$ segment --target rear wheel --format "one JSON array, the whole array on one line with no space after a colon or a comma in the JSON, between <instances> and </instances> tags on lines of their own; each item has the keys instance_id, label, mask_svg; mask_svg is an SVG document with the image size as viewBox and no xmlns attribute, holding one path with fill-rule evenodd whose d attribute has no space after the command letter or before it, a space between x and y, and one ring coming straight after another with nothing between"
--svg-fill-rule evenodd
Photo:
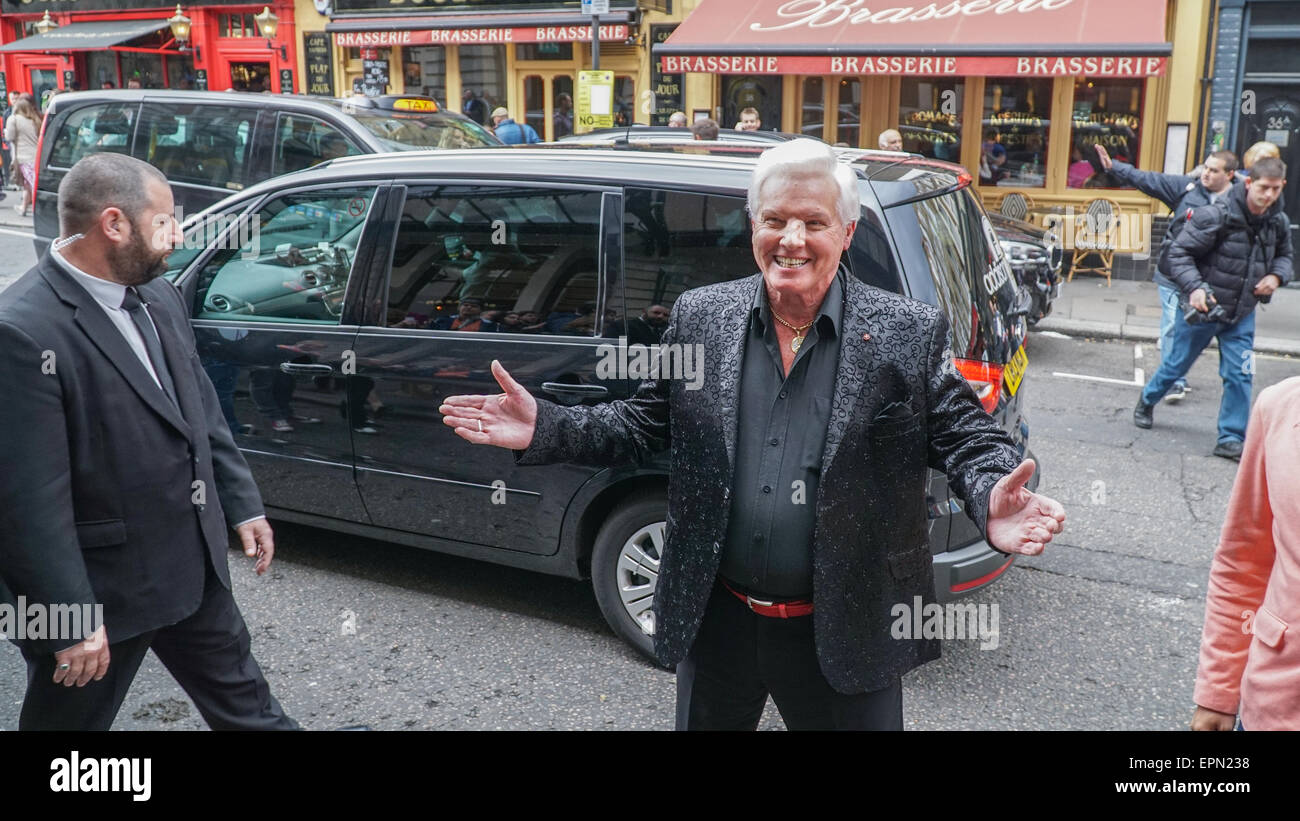
<instances>
[{"instance_id":1,"label":"rear wheel","mask_svg":"<svg viewBox=\"0 0 1300 821\"><path fill-rule=\"evenodd\" d=\"M591 567L593 588L602 613L615 633L649 658L653 659L653 637L646 631L654 625L651 613L665 541L666 497L661 493L653 493L621 503L613 510L601 527L595 539Z\"/></svg>"}]
</instances>

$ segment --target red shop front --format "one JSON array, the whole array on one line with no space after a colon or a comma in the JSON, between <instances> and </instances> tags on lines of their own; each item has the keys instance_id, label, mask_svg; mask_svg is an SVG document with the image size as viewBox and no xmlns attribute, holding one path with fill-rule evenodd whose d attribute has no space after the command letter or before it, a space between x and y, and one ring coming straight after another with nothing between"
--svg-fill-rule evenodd
<instances>
[{"instance_id":1,"label":"red shop front","mask_svg":"<svg viewBox=\"0 0 1300 821\"><path fill-rule=\"evenodd\" d=\"M53 91L132 87L155 88L295 92L302 83L294 70L296 63L294 8L292 2L178 6L161 0L132 0L132 9L122 9L112 0L56 0L40 4L40 13L33 12L34 5L15 0L3 0L0 10L0 60L5 90L33 93L39 100ZM267 7L278 20L271 40L264 36L254 18ZM178 14L190 19L189 40L177 40L171 25Z\"/></svg>"}]
</instances>

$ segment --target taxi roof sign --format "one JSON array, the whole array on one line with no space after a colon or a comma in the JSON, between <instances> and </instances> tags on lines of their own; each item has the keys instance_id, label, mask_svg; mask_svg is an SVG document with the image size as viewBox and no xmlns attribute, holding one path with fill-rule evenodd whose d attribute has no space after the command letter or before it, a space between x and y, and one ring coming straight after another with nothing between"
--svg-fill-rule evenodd
<instances>
[{"instance_id":1,"label":"taxi roof sign","mask_svg":"<svg viewBox=\"0 0 1300 821\"><path fill-rule=\"evenodd\" d=\"M436 113L442 110L435 99L428 97L400 95L387 95L375 97L367 97L359 95L355 95L342 101L358 107L417 113Z\"/></svg>"}]
</instances>

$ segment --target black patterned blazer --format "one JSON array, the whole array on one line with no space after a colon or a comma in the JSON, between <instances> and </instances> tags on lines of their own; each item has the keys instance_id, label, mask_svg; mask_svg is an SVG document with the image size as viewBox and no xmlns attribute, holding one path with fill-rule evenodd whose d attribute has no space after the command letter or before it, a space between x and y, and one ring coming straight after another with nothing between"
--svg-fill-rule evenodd
<instances>
[{"instance_id":1,"label":"black patterned blazer","mask_svg":"<svg viewBox=\"0 0 1300 821\"><path fill-rule=\"evenodd\" d=\"M837 375L817 497L813 545L815 630L818 659L828 682L842 693L860 693L882 688L907 671L939 656L938 641L892 639L893 605L933 600L933 574L927 527L927 465L945 473L953 490L965 500L967 513L983 533L991 487L1020 462L1013 442L986 412L951 360L947 321L938 308L863 284L850 274L847 281ZM562 407L540 399L533 443L517 457L521 465L564 461L597 466L647 459L653 452L671 447L666 543L655 595L655 653L664 664L677 664L691 648L715 580L727 526L737 436L739 384L748 313L763 279L755 276L688 291L677 300L662 342L703 345L704 379L700 390L687 390L687 380L644 381L633 398L590 407Z\"/></svg>"}]
</instances>

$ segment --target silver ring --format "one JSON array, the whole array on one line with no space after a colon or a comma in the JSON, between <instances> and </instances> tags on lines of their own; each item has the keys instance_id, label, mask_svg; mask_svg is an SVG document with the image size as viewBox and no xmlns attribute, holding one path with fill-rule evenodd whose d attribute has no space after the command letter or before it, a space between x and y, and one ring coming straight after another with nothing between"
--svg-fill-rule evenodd
<instances>
[{"instance_id":1,"label":"silver ring","mask_svg":"<svg viewBox=\"0 0 1300 821\"><path fill-rule=\"evenodd\" d=\"M484 433L482 424L481 419L477 419L476 421L478 425L478 432L480 433Z\"/></svg>"}]
</instances>

